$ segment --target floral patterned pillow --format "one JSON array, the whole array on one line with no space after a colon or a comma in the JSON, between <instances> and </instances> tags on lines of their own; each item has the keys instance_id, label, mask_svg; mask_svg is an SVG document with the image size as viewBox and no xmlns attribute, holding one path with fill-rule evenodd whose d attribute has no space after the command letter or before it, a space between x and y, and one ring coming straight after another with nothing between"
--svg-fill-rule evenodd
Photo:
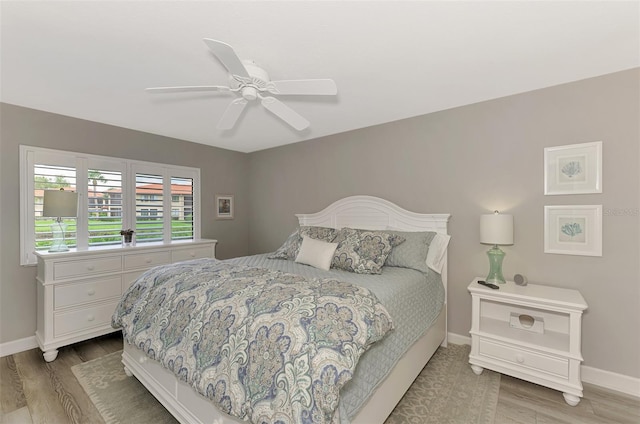
<instances>
[{"instance_id":1,"label":"floral patterned pillow","mask_svg":"<svg viewBox=\"0 0 640 424\"><path fill-rule=\"evenodd\" d=\"M372 231L347 228L342 228L338 233L333 241L335 243L339 243L332 261L332 267L355 273L364 274L380 274L384 264L393 247L397 246L405 241L404 237L394 234L378 231Z\"/></svg>"},{"instance_id":2,"label":"floral patterned pillow","mask_svg":"<svg viewBox=\"0 0 640 424\"><path fill-rule=\"evenodd\" d=\"M311 238L327 242L332 242L338 232L339 231L333 228L310 226L300 226L295 232L291 234L279 249L268 257L270 259L276 259L295 260L299 252L303 239L305 235Z\"/></svg>"}]
</instances>

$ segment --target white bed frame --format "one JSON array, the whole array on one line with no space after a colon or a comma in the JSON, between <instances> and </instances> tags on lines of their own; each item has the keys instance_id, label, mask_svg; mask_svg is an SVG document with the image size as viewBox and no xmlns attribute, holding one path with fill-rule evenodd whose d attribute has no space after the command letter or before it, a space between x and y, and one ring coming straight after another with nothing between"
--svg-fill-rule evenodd
<instances>
[{"instance_id":1,"label":"white bed frame","mask_svg":"<svg viewBox=\"0 0 640 424\"><path fill-rule=\"evenodd\" d=\"M406 231L433 231L447 235L448 214L420 214L407 211L386 200L370 196L352 196L337 201L318 213L310 214L297 214L300 225L323 226L337 228L347 227L377 230L391 228ZM136 377L180 423L246 424L246 422L220 412L213 404L155 361L149 359L144 353L125 342L122 359L127 375ZM439 346L447 346L447 306L446 302L447 280L446 256L441 279L445 288L445 303L437 319L430 329L407 351L384 381L379 385L370 398L351 423L356 424L383 423L392 411Z\"/></svg>"}]
</instances>

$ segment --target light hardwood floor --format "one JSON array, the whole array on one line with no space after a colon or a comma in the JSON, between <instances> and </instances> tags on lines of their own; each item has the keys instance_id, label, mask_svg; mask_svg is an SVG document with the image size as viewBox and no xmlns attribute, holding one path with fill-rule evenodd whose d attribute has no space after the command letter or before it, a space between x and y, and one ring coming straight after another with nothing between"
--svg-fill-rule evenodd
<instances>
[{"instance_id":1,"label":"light hardwood floor","mask_svg":"<svg viewBox=\"0 0 640 424\"><path fill-rule=\"evenodd\" d=\"M51 363L46 363L38 349L0 358L0 423L5 424L17 423L21 424L40 423L54 424L81 423L99 424L104 422L70 370L73 365L122 349L122 338L116 333L60 349L59 357ZM506 376L502 375L495 424L605 424L622 423L635 424L640 423L640 399L585 384L584 397L577 407L568 406L559 392Z\"/></svg>"}]
</instances>

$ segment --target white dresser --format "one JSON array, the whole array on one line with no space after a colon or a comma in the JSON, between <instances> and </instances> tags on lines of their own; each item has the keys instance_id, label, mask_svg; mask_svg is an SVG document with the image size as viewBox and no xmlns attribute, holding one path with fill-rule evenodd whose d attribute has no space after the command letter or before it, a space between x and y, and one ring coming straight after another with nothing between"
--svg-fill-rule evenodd
<instances>
[{"instance_id":1,"label":"white dresser","mask_svg":"<svg viewBox=\"0 0 640 424\"><path fill-rule=\"evenodd\" d=\"M512 282L498 285L500 289L492 289L476 283L480 279L476 279L467 287L472 296L472 323L471 332L472 344L469 361L474 372L478 375L486 368L561 391L567 403L572 406L578 405L583 394L583 388L580 375L580 366L583 359L581 352L581 317L587 305L579 291L542 285L519 286Z\"/></svg>"},{"instance_id":2,"label":"white dresser","mask_svg":"<svg viewBox=\"0 0 640 424\"><path fill-rule=\"evenodd\" d=\"M168 244L145 244L129 247L97 249L59 253L40 252L36 254L38 259L37 270L37 325L36 338L47 362L55 360L60 347L115 331L111 326L111 317L122 294L142 273L153 266L200 258L215 258L216 240L202 239Z\"/></svg>"}]
</instances>

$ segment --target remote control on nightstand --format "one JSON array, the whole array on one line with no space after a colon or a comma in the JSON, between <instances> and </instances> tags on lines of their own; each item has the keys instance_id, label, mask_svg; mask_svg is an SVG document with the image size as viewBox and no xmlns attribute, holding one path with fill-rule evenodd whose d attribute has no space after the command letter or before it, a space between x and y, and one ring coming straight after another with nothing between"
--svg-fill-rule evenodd
<instances>
[{"instance_id":1,"label":"remote control on nightstand","mask_svg":"<svg viewBox=\"0 0 640 424\"><path fill-rule=\"evenodd\" d=\"M492 289L499 289L499 286L491 283L488 283L482 280L478 280L477 283L483 285Z\"/></svg>"}]
</instances>

